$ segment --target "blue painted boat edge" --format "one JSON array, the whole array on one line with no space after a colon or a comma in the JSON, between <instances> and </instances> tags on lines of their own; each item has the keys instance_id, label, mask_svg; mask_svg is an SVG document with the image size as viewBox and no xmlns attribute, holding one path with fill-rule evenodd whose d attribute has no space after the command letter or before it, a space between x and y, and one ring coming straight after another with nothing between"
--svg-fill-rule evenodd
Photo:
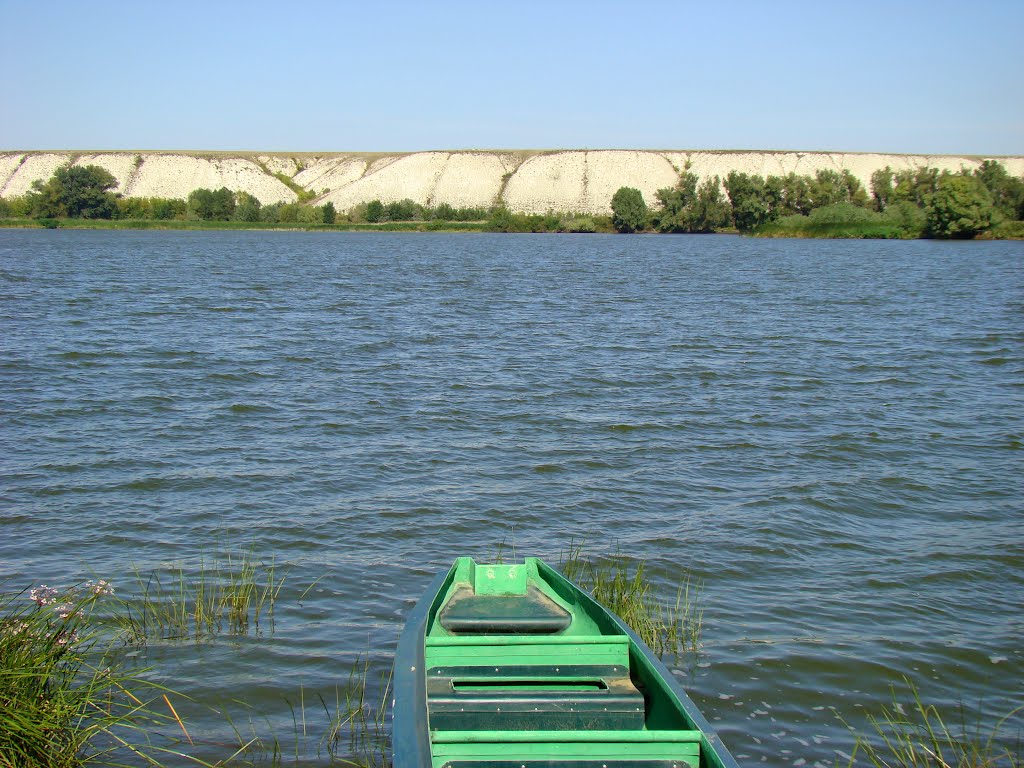
<instances>
[{"instance_id":1,"label":"blue painted boat edge","mask_svg":"<svg viewBox=\"0 0 1024 768\"><path fill-rule=\"evenodd\" d=\"M454 566L450 570L439 573L432 581L408 616L396 649L393 678L392 743L392 768L430 768L432 764L429 724L426 704L425 645L425 634L432 610L447 582L454 573Z\"/></svg>"},{"instance_id":2,"label":"blue painted boat edge","mask_svg":"<svg viewBox=\"0 0 1024 768\"><path fill-rule=\"evenodd\" d=\"M554 578L564 581L578 591L614 621L628 636L633 650L644 656L651 666L662 678L695 728L703 733L702 749L707 757L712 758L709 762L709 768L739 768L737 763L712 726L663 662L653 653L642 639L622 619L599 603L587 592L566 578L556 570L542 561L537 560L539 572L546 578Z\"/></svg>"}]
</instances>

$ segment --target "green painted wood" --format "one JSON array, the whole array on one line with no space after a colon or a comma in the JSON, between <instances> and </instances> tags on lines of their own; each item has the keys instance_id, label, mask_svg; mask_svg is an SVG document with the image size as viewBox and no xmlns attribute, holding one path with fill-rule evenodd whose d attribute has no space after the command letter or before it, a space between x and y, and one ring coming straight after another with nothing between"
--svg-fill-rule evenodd
<instances>
[{"instance_id":1,"label":"green painted wood","mask_svg":"<svg viewBox=\"0 0 1024 768\"><path fill-rule=\"evenodd\" d=\"M570 626L573 617L569 612L535 587L530 586L523 594L481 594L468 588L459 589L450 598L437 617L443 629L456 635L552 634L562 632Z\"/></svg>"},{"instance_id":2,"label":"green painted wood","mask_svg":"<svg viewBox=\"0 0 1024 768\"><path fill-rule=\"evenodd\" d=\"M519 761L519 765L554 762L561 766L569 762L602 760L604 764L612 768L608 761L625 760L657 760L676 761L677 767L700 768L700 747L698 742L679 742L675 743L655 742L553 742L451 743L436 746L432 765L438 768L452 762L469 760L492 762Z\"/></svg>"},{"instance_id":3,"label":"green painted wood","mask_svg":"<svg viewBox=\"0 0 1024 768\"><path fill-rule=\"evenodd\" d=\"M695 765L692 757L673 759L651 759L641 760L618 758L611 760L605 757L600 759L574 760L529 759L525 760L454 760L444 763L443 768L684 768Z\"/></svg>"},{"instance_id":4,"label":"green painted wood","mask_svg":"<svg viewBox=\"0 0 1024 768\"><path fill-rule=\"evenodd\" d=\"M552 646L518 644L503 646L466 646L446 647L426 646L425 653L427 668L431 670L440 667L468 665L499 668L508 665L628 665L628 647L621 644L584 644L576 643Z\"/></svg>"},{"instance_id":5,"label":"green painted wood","mask_svg":"<svg viewBox=\"0 0 1024 768\"><path fill-rule=\"evenodd\" d=\"M427 700L431 729L528 731L540 729L555 730L626 730L643 728L645 716L644 698L626 675L604 678L549 678L499 677L462 679L430 676L427 682Z\"/></svg>"},{"instance_id":6,"label":"green painted wood","mask_svg":"<svg viewBox=\"0 0 1024 768\"><path fill-rule=\"evenodd\" d=\"M459 730L447 731L435 730L430 734L433 744L474 743L489 743L493 744L542 742L557 743L627 743L631 744L652 743L699 743L704 735L698 730L681 730L663 731L645 730L623 731L618 730L576 731L555 731L538 729L531 731L463 731Z\"/></svg>"}]
</instances>

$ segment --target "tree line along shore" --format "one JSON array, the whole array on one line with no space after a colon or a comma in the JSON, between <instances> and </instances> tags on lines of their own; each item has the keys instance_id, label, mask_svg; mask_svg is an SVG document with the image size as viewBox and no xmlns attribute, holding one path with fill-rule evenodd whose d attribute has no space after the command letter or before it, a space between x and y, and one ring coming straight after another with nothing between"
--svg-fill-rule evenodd
<instances>
[{"instance_id":1,"label":"tree line along shore","mask_svg":"<svg viewBox=\"0 0 1024 768\"><path fill-rule=\"evenodd\" d=\"M118 184L111 172L94 165L59 167L47 182L37 181L29 193L0 201L0 227L37 227L222 229L270 228L522 232L716 233L729 232L771 237L913 238L1024 238L1024 178L1013 176L998 161L986 160L976 169L953 172L930 167L897 171L887 167L871 174L870 193L850 171L819 170L813 175L763 176L732 171L724 177L699 177L684 168L675 186L656 191L656 205L649 206L638 189L622 186L611 198L611 216L552 211L542 215L517 213L503 206L456 208L447 204L424 206L407 199L385 203L376 199L357 204L347 211L337 211L332 203L314 205L312 194L301 190L297 202L263 204L249 193L227 189L196 189L185 199L124 197L112 191Z\"/></svg>"}]
</instances>

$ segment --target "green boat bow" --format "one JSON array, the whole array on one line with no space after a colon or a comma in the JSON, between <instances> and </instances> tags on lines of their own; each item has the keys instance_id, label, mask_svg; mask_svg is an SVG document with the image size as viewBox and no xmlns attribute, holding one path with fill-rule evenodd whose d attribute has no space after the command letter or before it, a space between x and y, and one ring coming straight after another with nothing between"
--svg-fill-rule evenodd
<instances>
[{"instance_id":1,"label":"green boat bow","mask_svg":"<svg viewBox=\"0 0 1024 768\"><path fill-rule=\"evenodd\" d=\"M736 762L671 673L630 628L581 589L535 557L516 564L480 564L464 556L436 578L410 614L397 648L394 681L393 766L400 768L736 768Z\"/></svg>"}]
</instances>

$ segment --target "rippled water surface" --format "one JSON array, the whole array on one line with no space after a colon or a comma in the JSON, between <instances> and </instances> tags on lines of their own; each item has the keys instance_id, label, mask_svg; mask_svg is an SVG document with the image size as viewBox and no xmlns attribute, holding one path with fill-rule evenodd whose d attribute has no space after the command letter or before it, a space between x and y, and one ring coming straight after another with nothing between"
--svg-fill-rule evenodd
<instances>
[{"instance_id":1,"label":"rippled water surface","mask_svg":"<svg viewBox=\"0 0 1024 768\"><path fill-rule=\"evenodd\" d=\"M257 728L292 728L292 713L305 701L311 722L360 654L385 670L405 614L434 573L462 553L491 558L499 541L555 561L573 536L595 552L619 551L646 559L654 585L668 601L683 570L703 580L704 629L700 656L680 659L675 670L742 764L831 765L852 746L842 719L857 726L889 698L888 686L910 675L930 702L1003 713L1024 702L1024 452L1024 246L1018 243L761 241L738 238L291 233L0 231L0 576L6 586L68 582L95 574L126 584L130 571L198 561L218 547L247 546L292 568L279 600L274 631L205 643L155 643L140 652L174 686L197 698L189 713L202 755L224 757L234 734L208 707L244 701Z\"/></svg>"}]
</instances>

